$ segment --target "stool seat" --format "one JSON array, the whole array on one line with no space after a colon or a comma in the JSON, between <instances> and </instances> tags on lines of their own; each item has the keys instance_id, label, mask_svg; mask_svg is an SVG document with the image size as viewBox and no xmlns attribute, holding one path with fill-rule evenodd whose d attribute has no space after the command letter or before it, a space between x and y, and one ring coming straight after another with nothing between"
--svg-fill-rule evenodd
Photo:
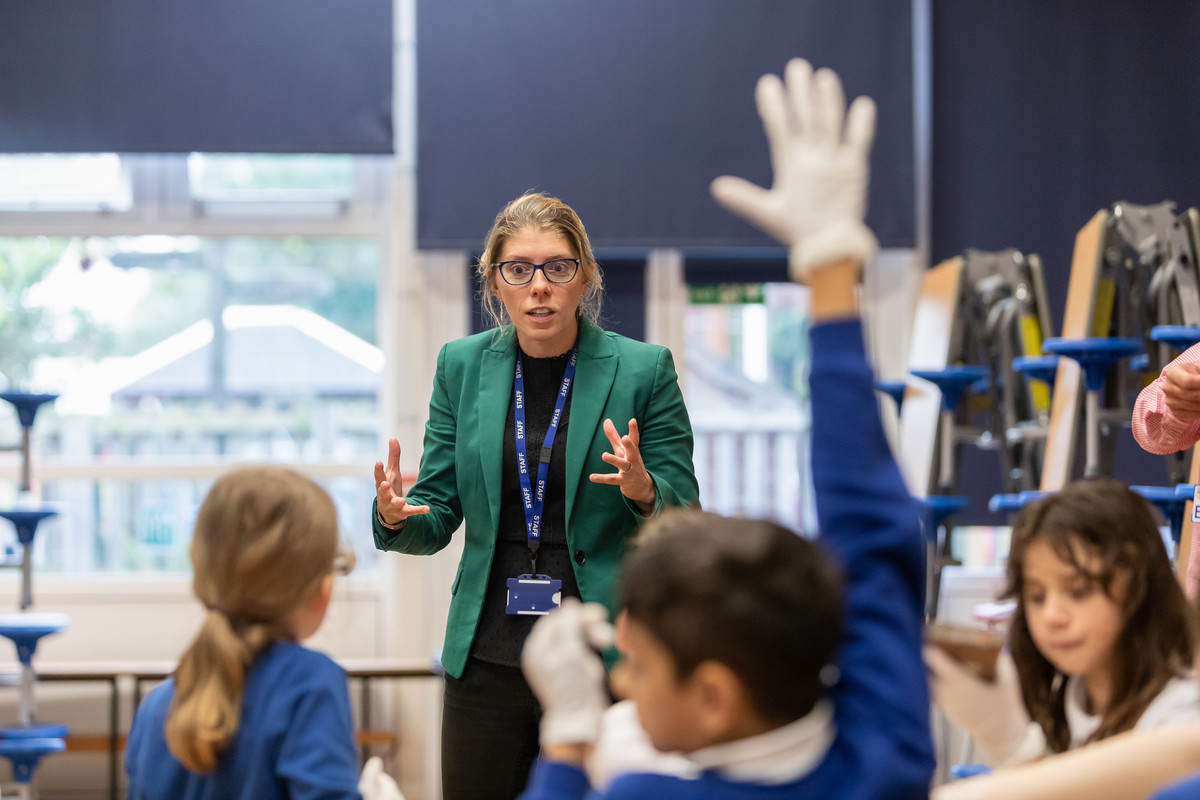
<instances>
[{"instance_id":1,"label":"stool seat","mask_svg":"<svg viewBox=\"0 0 1200 800\"><path fill-rule=\"evenodd\" d=\"M1115 362L1138 353L1142 347L1142 340L1132 337L1090 337L1088 338L1050 338L1043 341L1042 348L1045 352L1069 357L1078 362L1084 371L1087 390L1095 392L1102 390L1107 369Z\"/></svg>"},{"instance_id":2,"label":"stool seat","mask_svg":"<svg viewBox=\"0 0 1200 800\"><path fill-rule=\"evenodd\" d=\"M1012 362L1012 368L1031 379L1043 381L1053 388L1056 376L1058 363L1058 356L1052 355L1042 355L1038 356L1022 356L1014 358Z\"/></svg>"},{"instance_id":3,"label":"stool seat","mask_svg":"<svg viewBox=\"0 0 1200 800\"><path fill-rule=\"evenodd\" d=\"M956 407L960 396L963 390L989 376L987 368L975 365L956 365L938 369L916 369L910 371L912 375L932 383L938 387L942 395L942 409L948 411L953 411Z\"/></svg>"},{"instance_id":4,"label":"stool seat","mask_svg":"<svg viewBox=\"0 0 1200 800\"><path fill-rule=\"evenodd\" d=\"M19 421L22 427L27 429L32 428L37 411L42 404L55 400L59 396L55 394L47 394L12 392L0 392L0 399L8 402L13 405L17 412Z\"/></svg>"},{"instance_id":5,"label":"stool seat","mask_svg":"<svg viewBox=\"0 0 1200 800\"><path fill-rule=\"evenodd\" d=\"M930 539L936 539L938 529L947 517L969 506L970 498L966 496L940 495L930 495L923 499L926 526L926 536Z\"/></svg>"},{"instance_id":6,"label":"stool seat","mask_svg":"<svg viewBox=\"0 0 1200 800\"><path fill-rule=\"evenodd\" d=\"M1138 373L1145 373L1149 368L1149 355L1146 353L1141 353L1132 357L1129 362L1129 366L1132 371Z\"/></svg>"},{"instance_id":7,"label":"stool seat","mask_svg":"<svg viewBox=\"0 0 1200 800\"><path fill-rule=\"evenodd\" d=\"M12 523L16 531L18 539L22 544L30 544L34 539L38 525L43 519L56 515L60 512L52 507L44 506L38 509L18 509L0 510L0 517L7 519Z\"/></svg>"},{"instance_id":8,"label":"stool seat","mask_svg":"<svg viewBox=\"0 0 1200 800\"><path fill-rule=\"evenodd\" d=\"M0 615L0 635L11 639L16 646L19 660L26 665L30 664L39 639L44 636L59 632L69 625L69 616L59 613L38 612L36 613L14 613Z\"/></svg>"},{"instance_id":9,"label":"stool seat","mask_svg":"<svg viewBox=\"0 0 1200 800\"><path fill-rule=\"evenodd\" d=\"M876 380L874 384L875 388L891 397L896 406L897 412L901 410L902 405L907 386L906 382L902 380Z\"/></svg>"},{"instance_id":10,"label":"stool seat","mask_svg":"<svg viewBox=\"0 0 1200 800\"><path fill-rule=\"evenodd\" d=\"M34 738L32 739L14 739L0 740L0 755L10 760L12 764L14 780L19 783L29 783L42 756L65 750L65 743L62 738Z\"/></svg>"},{"instance_id":11,"label":"stool seat","mask_svg":"<svg viewBox=\"0 0 1200 800\"><path fill-rule=\"evenodd\" d=\"M1184 497L1180 497L1176 486L1156 486L1134 485L1129 488L1138 494L1158 508L1166 519L1170 528L1172 539L1177 546L1180 542L1182 534L1183 516L1186 504L1191 498L1191 493Z\"/></svg>"},{"instance_id":12,"label":"stool seat","mask_svg":"<svg viewBox=\"0 0 1200 800\"><path fill-rule=\"evenodd\" d=\"M1158 325L1150 329L1150 336L1152 340L1165 343L1177 350L1185 350L1200 341L1200 326L1172 325Z\"/></svg>"},{"instance_id":13,"label":"stool seat","mask_svg":"<svg viewBox=\"0 0 1200 800\"><path fill-rule=\"evenodd\" d=\"M0 740L11 739L65 738L69 733L68 727L62 724L42 723L26 727L6 728L0 729Z\"/></svg>"},{"instance_id":14,"label":"stool seat","mask_svg":"<svg viewBox=\"0 0 1200 800\"><path fill-rule=\"evenodd\" d=\"M1178 484L1175 488L1176 494L1177 496L1186 500L1191 500L1194 496L1195 489L1197 484L1186 483L1184 484Z\"/></svg>"},{"instance_id":15,"label":"stool seat","mask_svg":"<svg viewBox=\"0 0 1200 800\"><path fill-rule=\"evenodd\" d=\"M996 494L989 501L989 510L994 512L1005 511L1015 511L1019 510L1029 503L1043 498L1052 493L1039 490L1028 490L1018 493Z\"/></svg>"}]
</instances>

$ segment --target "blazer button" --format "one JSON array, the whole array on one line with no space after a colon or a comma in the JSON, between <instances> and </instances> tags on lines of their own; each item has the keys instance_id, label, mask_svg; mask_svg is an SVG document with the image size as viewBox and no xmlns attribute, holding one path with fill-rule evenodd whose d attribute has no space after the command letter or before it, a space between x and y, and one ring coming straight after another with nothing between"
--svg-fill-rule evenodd
<instances>
[{"instance_id":1,"label":"blazer button","mask_svg":"<svg viewBox=\"0 0 1200 800\"><path fill-rule=\"evenodd\" d=\"M587 560L586 553L582 550L577 550L574 554L574 558L575 562L579 565L583 565Z\"/></svg>"}]
</instances>

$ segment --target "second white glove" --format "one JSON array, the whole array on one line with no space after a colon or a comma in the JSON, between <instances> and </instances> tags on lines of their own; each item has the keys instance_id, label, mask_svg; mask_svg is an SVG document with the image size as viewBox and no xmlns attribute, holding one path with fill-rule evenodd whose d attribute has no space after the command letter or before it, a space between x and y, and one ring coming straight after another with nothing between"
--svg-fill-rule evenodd
<instances>
[{"instance_id":1,"label":"second white glove","mask_svg":"<svg viewBox=\"0 0 1200 800\"><path fill-rule=\"evenodd\" d=\"M989 683L935 646L927 645L923 650L925 662L931 674L930 687L934 701L950 720L965 729L984 751L989 764L994 767L1010 766L1032 760L1042 755L1047 745L1041 727L1031 720L1024 706L1015 665L1008 651L1002 651L997 659L995 680Z\"/></svg>"},{"instance_id":2,"label":"second white glove","mask_svg":"<svg viewBox=\"0 0 1200 800\"><path fill-rule=\"evenodd\" d=\"M359 782L358 789L364 800L406 800L394 779L383 770L382 760L377 756L369 758L364 766Z\"/></svg>"},{"instance_id":3,"label":"second white glove","mask_svg":"<svg viewBox=\"0 0 1200 800\"><path fill-rule=\"evenodd\" d=\"M522 649L521 664L527 680L543 709L540 736L541 745L591 743L597 738L601 717L611 702L605 686L605 667L597 650L613 645L613 629L607 618L607 609L596 603L584 604L574 598L565 598L561 606L540 619L534 626Z\"/></svg>"}]
</instances>

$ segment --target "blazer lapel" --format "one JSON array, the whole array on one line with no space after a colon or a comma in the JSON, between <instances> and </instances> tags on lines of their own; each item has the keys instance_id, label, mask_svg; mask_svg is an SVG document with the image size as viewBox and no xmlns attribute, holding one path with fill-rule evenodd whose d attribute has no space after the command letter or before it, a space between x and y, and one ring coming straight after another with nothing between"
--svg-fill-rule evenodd
<instances>
[{"instance_id":1,"label":"blazer lapel","mask_svg":"<svg viewBox=\"0 0 1200 800\"><path fill-rule=\"evenodd\" d=\"M508 335L498 336L491 346L484 351L480 366L478 406L478 436L481 465L492 523L489 530L498 530L501 498L503 445L508 411L512 397L516 352L514 335L510 331Z\"/></svg>"},{"instance_id":2,"label":"blazer lapel","mask_svg":"<svg viewBox=\"0 0 1200 800\"><path fill-rule=\"evenodd\" d=\"M584 472L592 441L597 437L604 438L602 430L602 416L616 373L617 359L610 348L602 330L586 320L581 320L579 336L579 362L572 392L566 458L566 522L569 531L575 499L580 485L589 479ZM628 421L613 420L618 426Z\"/></svg>"}]
</instances>

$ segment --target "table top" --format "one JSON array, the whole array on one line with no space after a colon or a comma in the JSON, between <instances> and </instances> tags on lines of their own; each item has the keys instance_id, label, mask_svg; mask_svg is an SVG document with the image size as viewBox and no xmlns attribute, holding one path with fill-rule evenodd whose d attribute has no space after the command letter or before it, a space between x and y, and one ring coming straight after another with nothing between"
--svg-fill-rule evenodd
<instances>
[{"instance_id":1,"label":"table top","mask_svg":"<svg viewBox=\"0 0 1200 800\"><path fill-rule=\"evenodd\" d=\"M178 663L173 660L150 660L58 662L35 660L34 670L40 680L52 681L89 680L110 680L127 676L139 680L161 680L171 675ZM440 674L434 671L431 658L419 658L361 657L357 658L334 658L351 678L385 678L430 677ZM2 662L0 666L0 677L20 675L21 667L18 662Z\"/></svg>"}]
</instances>

